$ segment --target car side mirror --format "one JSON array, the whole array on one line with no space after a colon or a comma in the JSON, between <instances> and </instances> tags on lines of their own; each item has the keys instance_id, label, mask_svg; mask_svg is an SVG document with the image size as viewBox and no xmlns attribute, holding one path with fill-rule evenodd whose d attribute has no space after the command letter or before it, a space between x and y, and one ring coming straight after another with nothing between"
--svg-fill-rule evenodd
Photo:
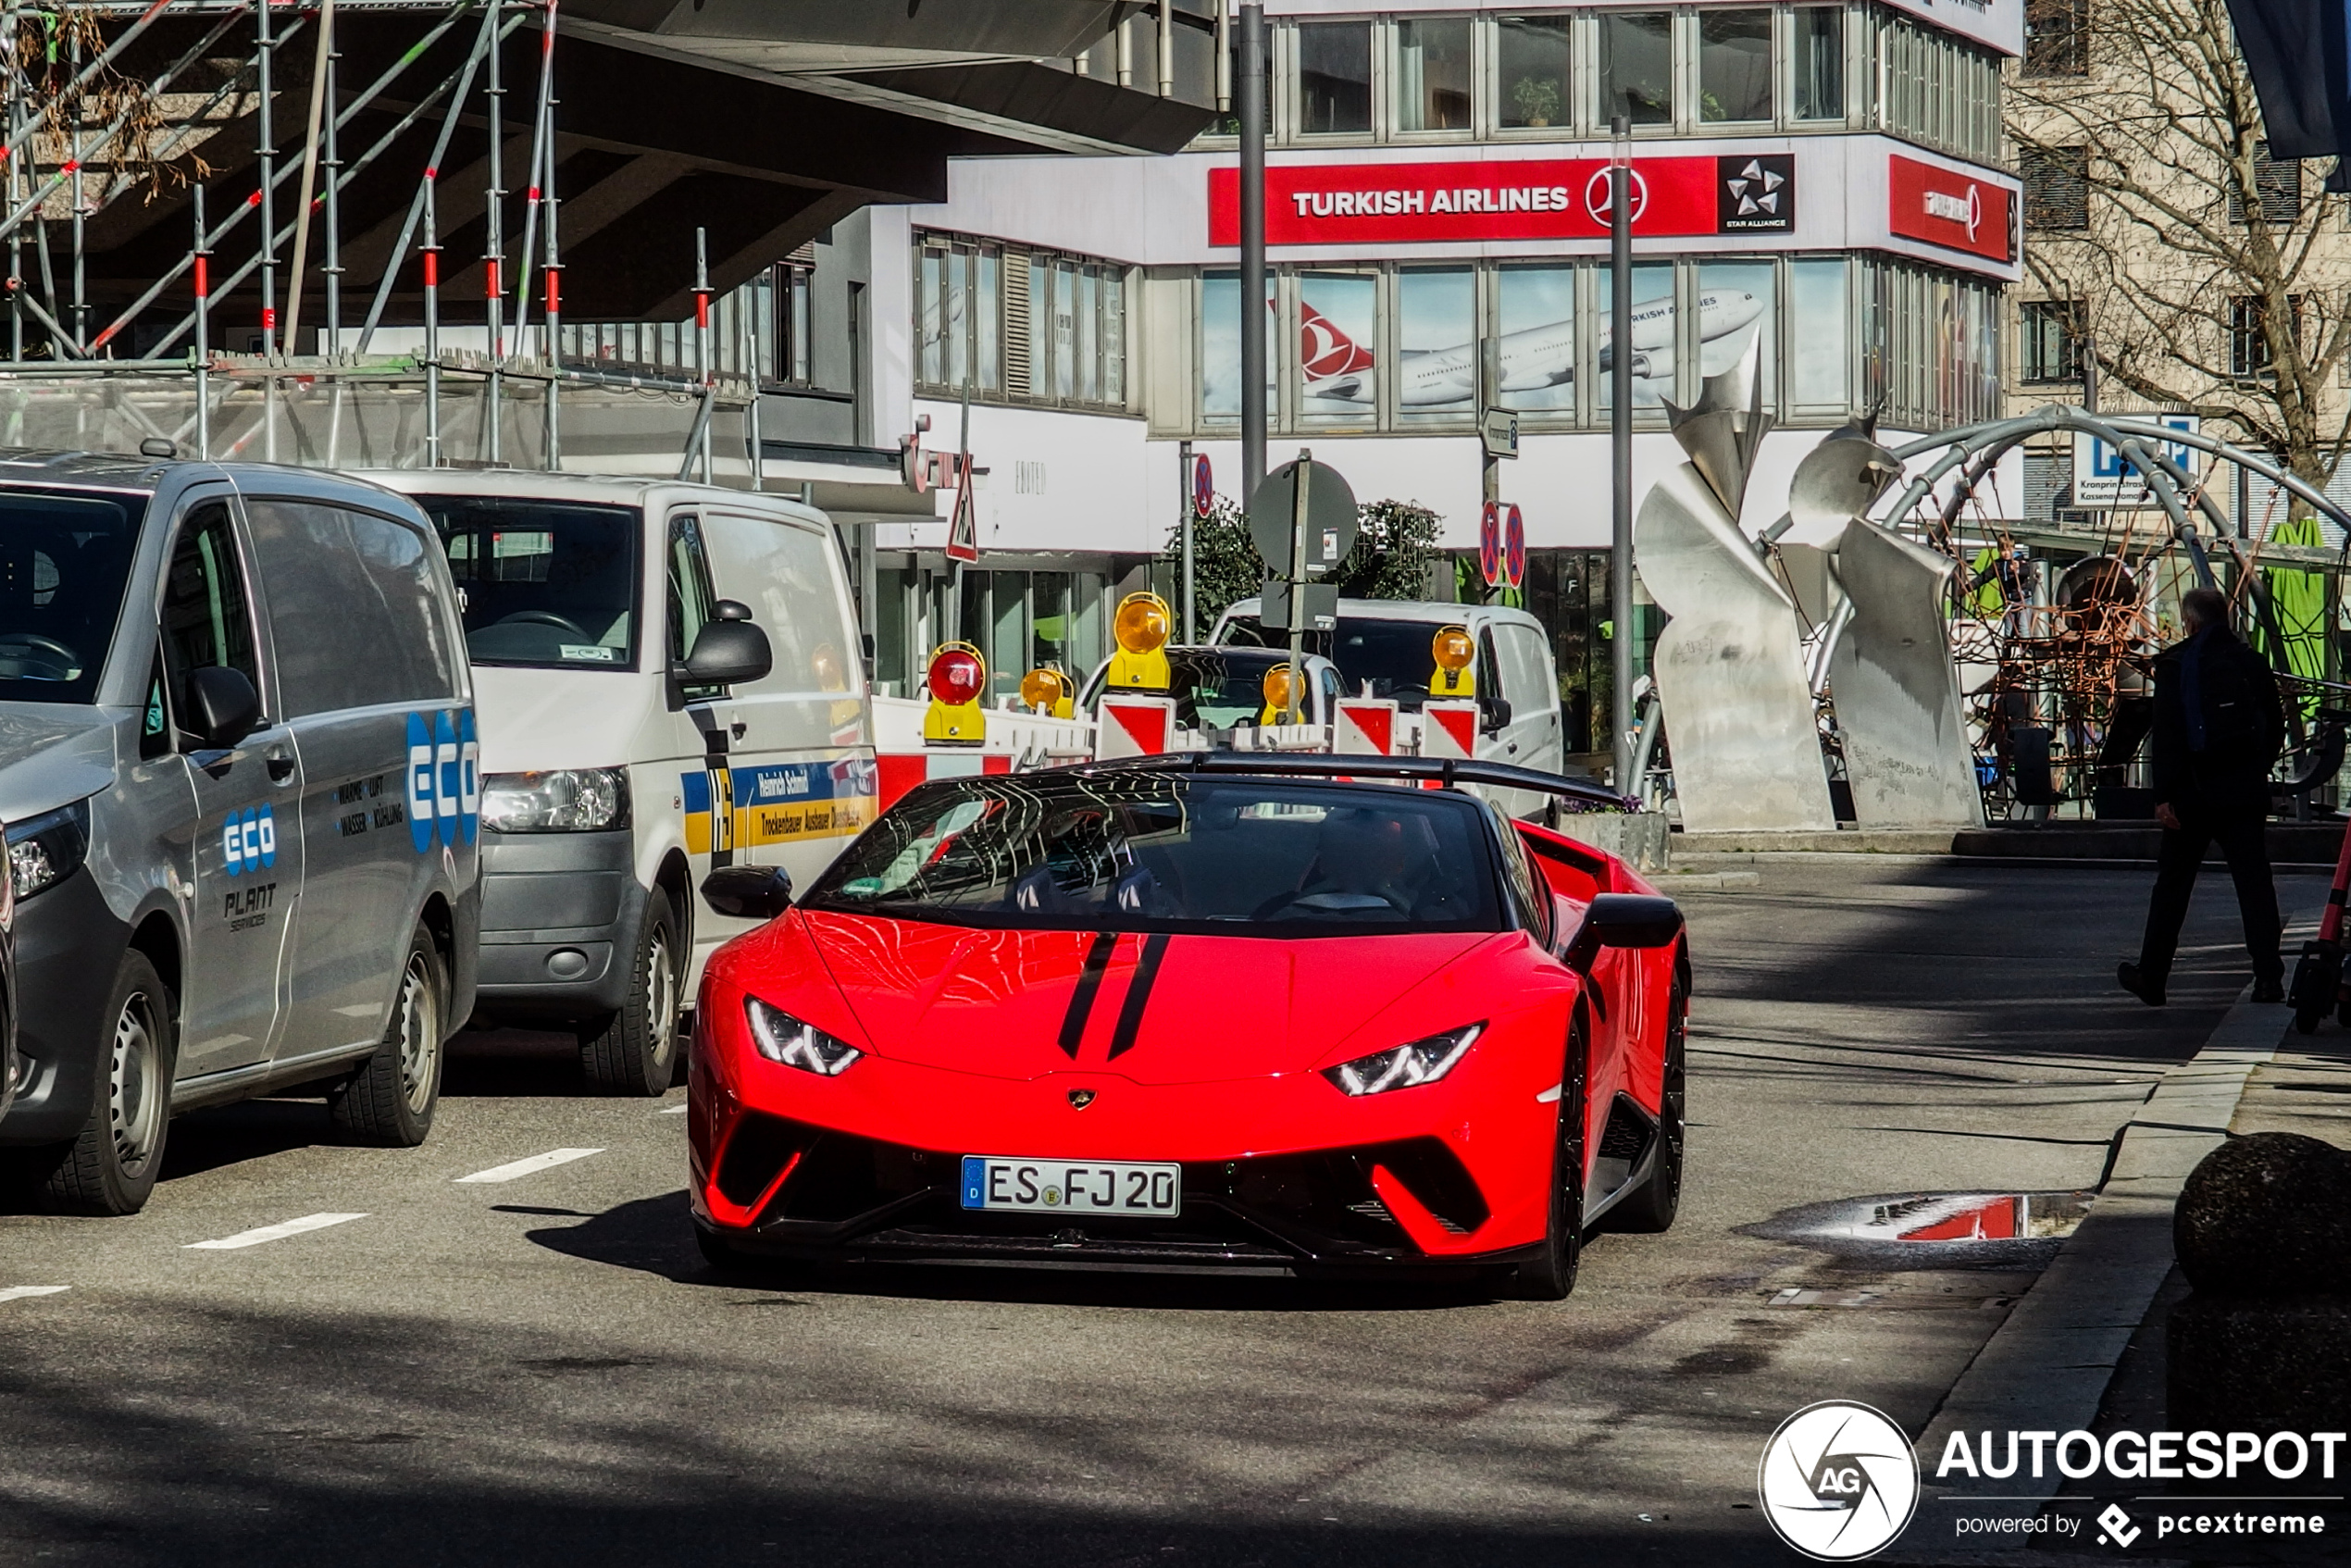
<instances>
[{"instance_id":1,"label":"car side mirror","mask_svg":"<svg viewBox=\"0 0 2351 1568\"><path fill-rule=\"evenodd\" d=\"M1685 920L1674 901L1662 896L1605 893L1593 898L1583 923L1562 956L1575 968L1587 968L1602 949L1652 949L1669 946L1680 937Z\"/></svg>"},{"instance_id":2,"label":"car side mirror","mask_svg":"<svg viewBox=\"0 0 2351 1568\"><path fill-rule=\"evenodd\" d=\"M704 880L701 888L705 901L715 913L740 919L770 920L783 914L791 905L794 889L790 874L782 866L737 865L715 868Z\"/></svg>"},{"instance_id":3,"label":"car side mirror","mask_svg":"<svg viewBox=\"0 0 2351 1568\"><path fill-rule=\"evenodd\" d=\"M220 750L233 747L258 727L262 716L260 697L249 678L243 671L229 666L210 666L193 670L185 683L189 722L182 727L196 738L200 749Z\"/></svg>"},{"instance_id":4,"label":"car side mirror","mask_svg":"<svg viewBox=\"0 0 2351 1568\"><path fill-rule=\"evenodd\" d=\"M715 619L703 626L684 663L676 673L681 684L702 687L728 685L760 679L771 672L773 661L772 651L765 631L748 619ZM732 602L721 602L722 610Z\"/></svg>"},{"instance_id":5,"label":"car side mirror","mask_svg":"<svg viewBox=\"0 0 2351 1568\"><path fill-rule=\"evenodd\" d=\"M1497 733L1512 722L1512 707L1508 700L1497 695L1481 699L1483 711L1483 728L1486 733Z\"/></svg>"}]
</instances>

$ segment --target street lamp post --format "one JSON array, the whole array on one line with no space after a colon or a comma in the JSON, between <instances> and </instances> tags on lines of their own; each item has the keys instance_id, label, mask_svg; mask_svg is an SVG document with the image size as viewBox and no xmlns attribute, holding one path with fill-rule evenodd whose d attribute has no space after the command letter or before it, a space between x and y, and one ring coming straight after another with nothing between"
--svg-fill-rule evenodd
<instances>
[{"instance_id":1,"label":"street lamp post","mask_svg":"<svg viewBox=\"0 0 2351 1568\"><path fill-rule=\"evenodd\" d=\"M1633 688L1635 667L1632 466L1631 231L1633 219L1628 118L1621 114L1612 120L1611 260L1611 430L1613 507L1611 543L1611 729L1614 787L1620 794L1637 794L1639 781L1633 779Z\"/></svg>"},{"instance_id":2,"label":"street lamp post","mask_svg":"<svg viewBox=\"0 0 2351 1568\"><path fill-rule=\"evenodd\" d=\"M1266 101L1265 25L1263 6L1256 0L1246 0L1240 6L1241 62L1237 103L1240 146L1238 188L1240 255L1241 497L1245 507L1264 478L1267 421L1264 202L1264 126Z\"/></svg>"}]
</instances>

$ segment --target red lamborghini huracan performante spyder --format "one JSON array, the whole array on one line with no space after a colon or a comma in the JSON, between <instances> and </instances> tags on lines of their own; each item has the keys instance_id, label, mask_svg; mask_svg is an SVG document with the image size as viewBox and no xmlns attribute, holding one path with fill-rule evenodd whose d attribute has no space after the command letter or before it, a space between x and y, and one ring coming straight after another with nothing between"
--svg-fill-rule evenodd
<instances>
[{"instance_id":1,"label":"red lamborghini huracan performante spyder","mask_svg":"<svg viewBox=\"0 0 2351 1568\"><path fill-rule=\"evenodd\" d=\"M780 870L728 866L704 884L714 907L773 920L713 956L700 992L690 1082L691 1210L710 1261L948 1258L1287 1269L1302 1276L1476 1274L1514 1293L1556 1300L1573 1288L1582 1237L1597 1222L1656 1232L1673 1222L1682 1184L1686 952L1679 912L1618 860L1500 812L1460 784L1611 799L1593 787L1506 766L1435 761L1212 753L926 783L897 802L796 902Z\"/></svg>"}]
</instances>

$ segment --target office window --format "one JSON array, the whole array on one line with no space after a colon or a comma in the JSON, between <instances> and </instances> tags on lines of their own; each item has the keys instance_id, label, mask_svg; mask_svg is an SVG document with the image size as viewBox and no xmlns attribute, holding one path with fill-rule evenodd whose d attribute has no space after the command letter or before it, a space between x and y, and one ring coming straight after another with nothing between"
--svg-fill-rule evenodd
<instances>
[{"instance_id":1,"label":"office window","mask_svg":"<svg viewBox=\"0 0 2351 1568\"><path fill-rule=\"evenodd\" d=\"M1698 12L1699 53L1699 119L1706 121L1768 121L1773 118L1773 14L1769 8L1705 9Z\"/></svg>"},{"instance_id":2,"label":"office window","mask_svg":"<svg viewBox=\"0 0 2351 1568\"><path fill-rule=\"evenodd\" d=\"M2264 223L2274 228L2290 228L2299 219L2301 205L2301 166L2298 160L2282 160L2270 158L2266 142L2257 147L2254 163L2254 190ZM2247 219L2241 193L2232 190L2229 199L2230 222L2242 227Z\"/></svg>"},{"instance_id":3,"label":"office window","mask_svg":"<svg viewBox=\"0 0 2351 1568\"><path fill-rule=\"evenodd\" d=\"M1844 258L1800 257L1791 261L1789 273L1792 330L1789 336L1788 400L1794 408L1841 409L1851 405L1847 379L1850 346L1847 264Z\"/></svg>"},{"instance_id":4,"label":"office window","mask_svg":"<svg viewBox=\"0 0 2351 1568\"><path fill-rule=\"evenodd\" d=\"M1569 20L1563 16L1503 17L1498 19L1498 122L1503 129L1539 129L1568 126L1572 118Z\"/></svg>"},{"instance_id":5,"label":"office window","mask_svg":"<svg viewBox=\"0 0 2351 1568\"><path fill-rule=\"evenodd\" d=\"M770 369L774 379L805 385L812 380L813 340L810 296L811 268L787 264L777 268L773 286L777 304L776 327L779 338Z\"/></svg>"},{"instance_id":6,"label":"office window","mask_svg":"<svg viewBox=\"0 0 2351 1568\"><path fill-rule=\"evenodd\" d=\"M1576 333L1574 268L1562 265L1506 266L1498 272L1499 325L1498 365L1499 406L1526 413L1566 413L1575 409Z\"/></svg>"},{"instance_id":7,"label":"office window","mask_svg":"<svg viewBox=\"0 0 2351 1568\"><path fill-rule=\"evenodd\" d=\"M1845 14L1841 6L1797 7L1792 14L1794 117L1800 121L1839 120L1844 118L1844 36Z\"/></svg>"},{"instance_id":8,"label":"office window","mask_svg":"<svg viewBox=\"0 0 2351 1568\"><path fill-rule=\"evenodd\" d=\"M2023 218L2026 228L2044 230L2083 230L2088 228L2089 196L2086 147L2026 148L2020 154L2020 172L2023 187Z\"/></svg>"},{"instance_id":9,"label":"office window","mask_svg":"<svg viewBox=\"0 0 2351 1568\"><path fill-rule=\"evenodd\" d=\"M1406 132L1471 130L1471 22L1466 17L1428 19L1399 19L1396 24L1396 130Z\"/></svg>"},{"instance_id":10,"label":"office window","mask_svg":"<svg viewBox=\"0 0 2351 1568\"><path fill-rule=\"evenodd\" d=\"M2020 341L2022 379L2027 384L2073 380L2078 372L2073 301L2025 301L2020 307Z\"/></svg>"},{"instance_id":11,"label":"office window","mask_svg":"<svg viewBox=\"0 0 2351 1568\"><path fill-rule=\"evenodd\" d=\"M1630 356L1635 411L1661 408L1663 400L1676 393L1676 305L1674 295L1674 266L1671 263L1636 264L1632 270ZM1593 271L1598 325L1596 406L1603 410L1612 407L1613 367L1619 346L1612 341L1612 280L1605 268Z\"/></svg>"},{"instance_id":12,"label":"office window","mask_svg":"<svg viewBox=\"0 0 2351 1568\"><path fill-rule=\"evenodd\" d=\"M1775 406L1778 400L1776 297L1776 265L1769 259L1704 262L1698 268L1698 321L1701 376L1720 375L1733 367L1752 345L1758 347L1758 367L1765 407Z\"/></svg>"},{"instance_id":13,"label":"office window","mask_svg":"<svg viewBox=\"0 0 2351 1568\"><path fill-rule=\"evenodd\" d=\"M1298 274L1299 328L1299 408L1301 415L1325 422L1367 426L1375 422L1376 407L1377 280L1368 273L1308 271Z\"/></svg>"},{"instance_id":14,"label":"office window","mask_svg":"<svg viewBox=\"0 0 2351 1568\"><path fill-rule=\"evenodd\" d=\"M2260 296L2235 296L2231 303L2231 374L2240 378L2265 378L2274 374L2274 359L2267 330L2269 311ZM2298 340L2302 318L2302 298L2297 295L2289 297L2289 333Z\"/></svg>"},{"instance_id":15,"label":"office window","mask_svg":"<svg viewBox=\"0 0 2351 1568\"><path fill-rule=\"evenodd\" d=\"M2084 76L2088 69L2089 0L2027 0L2025 10L2025 44L2021 68L2029 76Z\"/></svg>"},{"instance_id":16,"label":"office window","mask_svg":"<svg viewBox=\"0 0 2351 1568\"><path fill-rule=\"evenodd\" d=\"M1303 134L1365 133L1372 129L1371 23L1365 21L1300 23L1295 30L1299 60L1298 129Z\"/></svg>"},{"instance_id":17,"label":"office window","mask_svg":"<svg viewBox=\"0 0 2351 1568\"><path fill-rule=\"evenodd\" d=\"M1479 403L1481 347L1476 319L1474 270L1467 267L1399 268L1396 279L1396 352L1394 361L1398 418L1406 424L1471 420Z\"/></svg>"},{"instance_id":18,"label":"office window","mask_svg":"<svg viewBox=\"0 0 2351 1568\"><path fill-rule=\"evenodd\" d=\"M961 395L967 373L974 396L1122 405L1125 398L1125 272L1117 264L1011 251L996 243L924 236L916 269L916 382L938 395Z\"/></svg>"},{"instance_id":19,"label":"office window","mask_svg":"<svg viewBox=\"0 0 2351 1568\"><path fill-rule=\"evenodd\" d=\"M1228 424L1238 420L1240 414L1240 327L1242 301L1237 271L1209 272L1201 278L1200 295L1200 417L1205 425ZM1266 404L1270 413L1275 405L1275 384L1281 347L1275 327L1280 317L1273 308L1276 296L1276 280L1269 270L1264 302L1268 321L1265 386Z\"/></svg>"},{"instance_id":20,"label":"office window","mask_svg":"<svg viewBox=\"0 0 2351 1568\"><path fill-rule=\"evenodd\" d=\"M1600 83L1600 116L1603 122L1622 114L1634 125L1668 125L1673 119L1672 18L1670 11L1604 13L1598 15Z\"/></svg>"}]
</instances>

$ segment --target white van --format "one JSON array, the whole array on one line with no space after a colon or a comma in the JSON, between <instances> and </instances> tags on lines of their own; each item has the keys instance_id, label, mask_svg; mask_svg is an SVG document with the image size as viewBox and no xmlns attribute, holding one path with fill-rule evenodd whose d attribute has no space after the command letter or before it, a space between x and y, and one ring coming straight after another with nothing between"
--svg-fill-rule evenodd
<instances>
[{"instance_id":1,"label":"white van","mask_svg":"<svg viewBox=\"0 0 2351 1568\"><path fill-rule=\"evenodd\" d=\"M659 1095L672 1081L678 1021L709 951L754 924L717 915L696 891L712 868L730 865L777 865L804 885L877 812L871 714L850 588L833 529L822 513L779 497L688 484L513 472L431 470L370 474L410 496L439 529L459 593L480 720L483 897L478 1019L575 1031L591 1087L606 1093Z\"/></svg>"},{"instance_id":2,"label":"white van","mask_svg":"<svg viewBox=\"0 0 2351 1568\"><path fill-rule=\"evenodd\" d=\"M1435 668L1430 641L1442 626L1464 626L1476 643L1475 685L1480 712L1477 757L1554 773L1562 771L1565 759L1559 687L1550 638L1537 618L1522 610L1494 605L1340 599L1336 631L1309 635L1308 649L1325 654L1336 666L1346 695L1396 700L1405 712L1417 712L1427 699ZM1233 604L1219 619L1209 641L1221 645L1287 647L1287 634L1260 630L1260 600L1252 598ZM1526 810L1543 803L1528 794Z\"/></svg>"}]
</instances>

